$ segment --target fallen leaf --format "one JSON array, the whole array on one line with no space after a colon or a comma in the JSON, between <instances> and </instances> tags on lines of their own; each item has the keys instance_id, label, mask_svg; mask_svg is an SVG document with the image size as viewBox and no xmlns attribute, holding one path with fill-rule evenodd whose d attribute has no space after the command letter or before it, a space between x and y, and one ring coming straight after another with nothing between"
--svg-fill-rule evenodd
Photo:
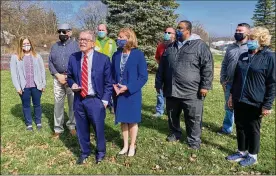
<instances>
[{"instance_id":1,"label":"fallen leaf","mask_svg":"<svg viewBox=\"0 0 276 176\"><path fill-rule=\"evenodd\" d=\"M196 158L190 157L189 160L191 162L195 162L196 160Z\"/></svg>"},{"instance_id":2,"label":"fallen leaf","mask_svg":"<svg viewBox=\"0 0 276 176\"><path fill-rule=\"evenodd\" d=\"M196 154L191 154L190 158L189 156L189 161L191 162L195 162L197 157Z\"/></svg>"},{"instance_id":3,"label":"fallen leaf","mask_svg":"<svg viewBox=\"0 0 276 176\"><path fill-rule=\"evenodd\" d=\"M159 165L155 165L152 169L153 170L159 170L161 167Z\"/></svg>"},{"instance_id":4,"label":"fallen leaf","mask_svg":"<svg viewBox=\"0 0 276 176\"><path fill-rule=\"evenodd\" d=\"M111 157L110 161L113 163L117 162L116 161L116 159L113 155L113 157Z\"/></svg>"},{"instance_id":5,"label":"fallen leaf","mask_svg":"<svg viewBox=\"0 0 276 176\"><path fill-rule=\"evenodd\" d=\"M125 167L130 167L130 163L126 162L124 164Z\"/></svg>"}]
</instances>

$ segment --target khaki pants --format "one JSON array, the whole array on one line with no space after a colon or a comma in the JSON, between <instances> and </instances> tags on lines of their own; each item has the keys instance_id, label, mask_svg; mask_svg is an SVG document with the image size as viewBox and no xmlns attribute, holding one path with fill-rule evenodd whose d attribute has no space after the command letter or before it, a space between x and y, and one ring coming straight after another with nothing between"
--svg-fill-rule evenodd
<instances>
[{"instance_id":1,"label":"khaki pants","mask_svg":"<svg viewBox=\"0 0 276 176\"><path fill-rule=\"evenodd\" d=\"M55 99L54 110L54 131L57 133L62 133L64 130L63 126L64 122L64 103L66 95L67 95L68 100L69 114L69 119L66 124L69 130L75 129L75 125L76 125L75 119L73 111L73 105L74 93L71 89L67 84L65 85L60 84L58 80L54 77L54 95Z\"/></svg>"}]
</instances>

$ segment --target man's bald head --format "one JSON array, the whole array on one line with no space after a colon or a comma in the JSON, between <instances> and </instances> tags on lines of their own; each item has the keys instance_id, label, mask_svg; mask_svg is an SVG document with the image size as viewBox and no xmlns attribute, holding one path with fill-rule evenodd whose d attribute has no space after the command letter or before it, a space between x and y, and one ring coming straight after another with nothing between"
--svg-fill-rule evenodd
<instances>
[{"instance_id":1,"label":"man's bald head","mask_svg":"<svg viewBox=\"0 0 276 176\"><path fill-rule=\"evenodd\" d=\"M175 34L175 29L171 27L168 27L166 30L166 32L170 32Z\"/></svg>"},{"instance_id":2,"label":"man's bald head","mask_svg":"<svg viewBox=\"0 0 276 176\"><path fill-rule=\"evenodd\" d=\"M107 34L107 28L106 24L100 24L98 27L98 31L105 31Z\"/></svg>"}]
</instances>

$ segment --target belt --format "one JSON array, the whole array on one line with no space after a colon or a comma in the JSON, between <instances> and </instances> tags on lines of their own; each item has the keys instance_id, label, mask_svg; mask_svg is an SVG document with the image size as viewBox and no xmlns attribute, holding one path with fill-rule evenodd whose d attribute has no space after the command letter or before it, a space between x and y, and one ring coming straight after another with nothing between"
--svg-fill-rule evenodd
<instances>
[{"instance_id":1,"label":"belt","mask_svg":"<svg viewBox=\"0 0 276 176\"><path fill-rule=\"evenodd\" d=\"M85 97L83 98L85 99L89 98L93 98L97 97L95 93L94 95L88 95Z\"/></svg>"}]
</instances>

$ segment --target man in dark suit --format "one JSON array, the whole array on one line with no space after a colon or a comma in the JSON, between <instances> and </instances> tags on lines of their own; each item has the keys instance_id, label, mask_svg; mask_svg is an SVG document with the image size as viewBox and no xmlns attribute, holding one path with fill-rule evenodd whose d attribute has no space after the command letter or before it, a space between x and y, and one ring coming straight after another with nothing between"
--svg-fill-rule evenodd
<instances>
[{"instance_id":1,"label":"man in dark suit","mask_svg":"<svg viewBox=\"0 0 276 176\"><path fill-rule=\"evenodd\" d=\"M77 52L72 54L69 59L67 80L68 84L75 93L73 106L76 123L77 133L82 153L77 162L77 164L83 164L89 156L91 152L90 143L90 123L91 123L95 132L97 146L96 149L96 164L102 161L105 155L106 149L106 144L104 130L104 121L106 114L105 109L110 99L113 90L111 72L111 66L110 59L106 56L94 50L95 40L95 36L93 32L89 30L81 32L79 36L79 44L81 52Z\"/></svg>"}]
</instances>

